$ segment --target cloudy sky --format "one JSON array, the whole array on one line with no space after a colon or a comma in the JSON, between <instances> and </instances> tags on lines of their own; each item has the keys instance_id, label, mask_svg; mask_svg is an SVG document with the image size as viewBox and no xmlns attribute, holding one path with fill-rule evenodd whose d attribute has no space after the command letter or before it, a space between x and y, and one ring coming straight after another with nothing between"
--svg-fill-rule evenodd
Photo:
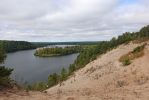
<instances>
[{"instance_id":1,"label":"cloudy sky","mask_svg":"<svg viewBox=\"0 0 149 100\"><path fill-rule=\"evenodd\" d=\"M58 41L58 42L63 41L93 41L108 40L113 37L115 37L127 31L138 31L141 27L149 24L149 0L0 0L0 40L14 40L37 41L45 41L49 42Z\"/></svg>"}]
</instances>

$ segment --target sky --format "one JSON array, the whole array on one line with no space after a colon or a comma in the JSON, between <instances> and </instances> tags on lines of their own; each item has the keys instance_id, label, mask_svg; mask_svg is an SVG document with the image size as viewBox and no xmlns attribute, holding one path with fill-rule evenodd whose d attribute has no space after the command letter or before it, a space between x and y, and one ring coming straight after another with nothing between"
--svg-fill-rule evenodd
<instances>
[{"instance_id":1,"label":"sky","mask_svg":"<svg viewBox=\"0 0 149 100\"><path fill-rule=\"evenodd\" d=\"M142 27L149 24L149 0L0 0L0 40L16 40L20 41L43 42L57 42L80 41L97 41L108 40L121 34L125 32L133 32L138 31Z\"/></svg>"}]
</instances>

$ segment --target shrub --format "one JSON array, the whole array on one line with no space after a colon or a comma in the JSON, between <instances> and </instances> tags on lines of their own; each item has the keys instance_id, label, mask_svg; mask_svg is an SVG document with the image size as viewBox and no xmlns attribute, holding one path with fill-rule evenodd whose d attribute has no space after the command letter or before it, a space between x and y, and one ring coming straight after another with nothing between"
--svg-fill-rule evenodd
<instances>
[{"instance_id":1,"label":"shrub","mask_svg":"<svg viewBox=\"0 0 149 100\"><path fill-rule=\"evenodd\" d=\"M42 82L38 82L40 83L36 83L31 86L30 85L26 88L29 90L31 90L42 91L48 88L46 83Z\"/></svg>"},{"instance_id":2,"label":"shrub","mask_svg":"<svg viewBox=\"0 0 149 100\"><path fill-rule=\"evenodd\" d=\"M3 67L5 66L0 66L0 85L2 86L6 86L10 85L10 81L11 81L9 76L10 76L13 70L13 69ZM0 49L0 64L3 63L6 57L5 51L1 48Z\"/></svg>"},{"instance_id":3,"label":"shrub","mask_svg":"<svg viewBox=\"0 0 149 100\"><path fill-rule=\"evenodd\" d=\"M136 47L132 52L132 53L136 53L140 52L144 50L146 44L143 44L143 45Z\"/></svg>"},{"instance_id":4,"label":"shrub","mask_svg":"<svg viewBox=\"0 0 149 100\"><path fill-rule=\"evenodd\" d=\"M126 60L122 60L124 61L122 62L124 66L130 65L131 63L130 59L124 59Z\"/></svg>"},{"instance_id":5,"label":"shrub","mask_svg":"<svg viewBox=\"0 0 149 100\"><path fill-rule=\"evenodd\" d=\"M9 75L10 77L12 70L13 72L13 69L7 68L3 67L5 66L0 66L0 85L5 86L11 85L10 84L10 78Z\"/></svg>"}]
</instances>

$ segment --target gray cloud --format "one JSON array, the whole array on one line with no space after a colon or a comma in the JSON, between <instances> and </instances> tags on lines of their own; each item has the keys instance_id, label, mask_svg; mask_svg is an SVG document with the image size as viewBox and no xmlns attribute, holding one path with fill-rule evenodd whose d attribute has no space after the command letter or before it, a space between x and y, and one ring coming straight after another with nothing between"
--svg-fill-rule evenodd
<instances>
[{"instance_id":1,"label":"gray cloud","mask_svg":"<svg viewBox=\"0 0 149 100\"><path fill-rule=\"evenodd\" d=\"M38 41L81 41L108 40L114 36L116 36L126 31L137 31L141 27L149 23L149 6L148 8L149 0L137 0L133 3L129 3L129 0L127 4L123 3L122 0L68 0L12 0L0 0L0 39L2 40L6 39L7 40L15 40Z\"/></svg>"}]
</instances>

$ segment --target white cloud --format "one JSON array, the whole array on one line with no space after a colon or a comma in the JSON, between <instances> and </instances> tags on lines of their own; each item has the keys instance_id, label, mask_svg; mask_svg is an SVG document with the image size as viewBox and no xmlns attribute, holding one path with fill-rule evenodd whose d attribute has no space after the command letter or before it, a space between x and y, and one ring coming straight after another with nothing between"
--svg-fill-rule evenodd
<instances>
[{"instance_id":1,"label":"white cloud","mask_svg":"<svg viewBox=\"0 0 149 100\"><path fill-rule=\"evenodd\" d=\"M104 40L109 39L114 36L116 36L121 33L127 31L137 31L137 29L143 26L148 24L149 20L149 6L148 8L149 0L137 0L132 3L123 4L119 2L123 0L64 0L0 0L0 39L20 40L35 41L77 41Z\"/></svg>"}]
</instances>

